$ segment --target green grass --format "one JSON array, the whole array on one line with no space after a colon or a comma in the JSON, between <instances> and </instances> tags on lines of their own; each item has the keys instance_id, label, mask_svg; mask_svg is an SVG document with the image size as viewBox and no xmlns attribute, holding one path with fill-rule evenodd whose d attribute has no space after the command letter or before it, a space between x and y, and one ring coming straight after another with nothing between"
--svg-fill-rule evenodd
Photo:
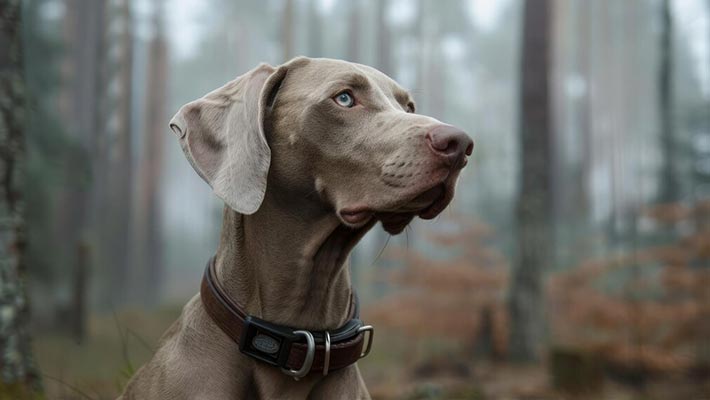
<instances>
[{"instance_id":1,"label":"green grass","mask_svg":"<svg viewBox=\"0 0 710 400\"><path fill-rule=\"evenodd\" d=\"M134 372L151 357L161 336L180 314L180 307L167 307L152 311L138 310L125 310L113 315L94 316L90 319L87 339L80 345L66 335L49 332L35 332L35 353L43 377L48 399L84 400L115 399ZM424 399L450 398L450 385L414 380L406 373L413 366L441 350L440 346L435 344L423 344L412 346L411 342L401 340L400 334L382 329L376 333L373 350L368 357L360 361L360 368L369 387L378 399ZM455 387L456 398L469 399L480 399L478 388L469 384Z\"/></svg>"},{"instance_id":2,"label":"green grass","mask_svg":"<svg viewBox=\"0 0 710 400\"><path fill-rule=\"evenodd\" d=\"M176 307L168 307L149 312L134 310L126 310L113 315L94 316L90 319L87 338L81 343L77 343L66 335L49 332L35 332L34 346L38 364L42 374L48 399L115 399L132 374L151 357L161 335L179 315L180 309Z\"/></svg>"},{"instance_id":3,"label":"green grass","mask_svg":"<svg viewBox=\"0 0 710 400\"><path fill-rule=\"evenodd\" d=\"M41 400L45 399L43 396L32 388L24 384L20 383L8 384L0 382L0 400Z\"/></svg>"},{"instance_id":4,"label":"green grass","mask_svg":"<svg viewBox=\"0 0 710 400\"><path fill-rule=\"evenodd\" d=\"M529 398L564 399L581 398L555 392L550 387L546 370L543 365L516 366L505 363L487 363L474 357L463 346L445 338L408 338L405 333L379 327L376 332L372 353L358 364L373 398L380 400L449 399L473 400L513 398ZM34 349L43 378L47 399L86 400L115 399L134 372L151 357L161 336L180 314L180 307L166 307L151 311L141 310L125 310L113 315L94 316L90 319L87 339L79 345L65 335L54 332L35 332ZM708 384L697 383L687 390L687 395L678 395L678 388L688 386L688 381L676 382L660 382L645 392L646 396L629 387L610 384L595 398L636 399L644 397L655 399L683 399L710 392ZM0 400L40 399L17 388L0 388Z\"/></svg>"}]
</instances>

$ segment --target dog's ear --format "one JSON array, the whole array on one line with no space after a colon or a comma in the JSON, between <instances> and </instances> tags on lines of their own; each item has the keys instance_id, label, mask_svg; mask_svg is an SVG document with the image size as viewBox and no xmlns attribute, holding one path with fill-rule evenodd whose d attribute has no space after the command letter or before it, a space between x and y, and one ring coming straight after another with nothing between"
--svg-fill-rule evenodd
<instances>
[{"instance_id":1,"label":"dog's ear","mask_svg":"<svg viewBox=\"0 0 710 400\"><path fill-rule=\"evenodd\" d=\"M235 211L244 214L252 214L258 210L264 198L271 157L271 152L264 133L264 120L268 103L272 101L274 96L286 74L286 67L276 68L263 64L199 99L184 105L170 121L170 127L179 138L183 151L195 170L213 189L216 195Z\"/></svg>"}]
</instances>

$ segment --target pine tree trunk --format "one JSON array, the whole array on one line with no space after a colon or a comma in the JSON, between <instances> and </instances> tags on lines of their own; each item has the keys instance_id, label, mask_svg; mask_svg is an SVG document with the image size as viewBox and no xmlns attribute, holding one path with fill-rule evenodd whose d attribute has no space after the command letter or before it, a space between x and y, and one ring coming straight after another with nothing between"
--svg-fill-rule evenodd
<instances>
[{"instance_id":1,"label":"pine tree trunk","mask_svg":"<svg viewBox=\"0 0 710 400\"><path fill-rule=\"evenodd\" d=\"M281 29L281 38L283 57L283 63L294 57L294 42L293 38L294 16L294 0L286 0L284 8Z\"/></svg>"},{"instance_id":2,"label":"pine tree trunk","mask_svg":"<svg viewBox=\"0 0 710 400\"><path fill-rule=\"evenodd\" d=\"M361 4L360 0L350 0L348 3L349 11L348 24L347 47L346 59L352 62L360 62L360 33L362 28L361 23Z\"/></svg>"},{"instance_id":3,"label":"pine tree trunk","mask_svg":"<svg viewBox=\"0 0 710 400\"><path fill-rule=\"evenodd\" d=\"M104 58L106 0L65 0L66 12L64 20L64 41L67 45L62 67L63 73L62 79L69 83L61 88L59 107L61 119L76 146L76 154L70 161L70 171L79 171L83 174L69 179L58 196L61 211L53 235L58 243L67 243L58 249L57 259L67 271L77 271L86 266L86 274L91 274L91 259L96 253L95 233L90 230L98 224L94 221L99 211L98 201L103 189L106 168L103 163L102 135L105 131L105 116L102 112ZM107 289L99 299L101 306L108 308L112 302ZM92 255L86 260L80 260L78 247L88 246L88 254ZM81 266L77 264L87 261L87 265Z\"/></svg>"},{"instance_id":4,"label":"pine tree trunk","mask_svg":"<svg viewBox=\"0 0 710 400\"><path fill-rule=\"evenodd\" d=\"M105 119L118 121L114 126L107 126L105 135L107 139L104 162L108 167L104 169L105 175L102 179L105 183L100 203L101 210L97 218L99 222L101 265L106 269L104 286L111 289L111 304L115 307L127 301L129 281L129 250L133 169L131 114L133 58L133 45L132 20L129 0L121 0L114 3L116 16L110 20L107 28L108 46L107 53L112 56L106 60L106 69L111 72L107 74L105 86L109 87L114 86L119 89L107 94L111 103L115 105Z\"/></svg>"},{"instance_id":5,"label":"pine tree trunk","mask_svg":"<svg viewBox=\"0 0 710 400\"><path fill-rule=\"evenodd\" d=\"M143 278L138 280L143 286L138 285L136 298L142 299L145 304L154 305L159 299L163 277L163 268L162 223L160 205L160 185L163 161L163 144L166 137L166 112L167 44L164 34L164 27L161 12L155 12L154 19L155 35L150 43L147 97L146 127L144 141L144 151L139 173L137 175L141 181L138 205L135 211L140 225L135 231L134 242L138 250L138 266Z\"/></svg>"},{"instance_id":6,"label":"pine tree trunk","mask_svg":"<svg viewBox=\"0 0 710 400\"><path fill-rule=\"evenodd\" d=\"M391 36L389 28L387 24L386 14L389 6L389 0L379 0L377 3L376 23L377 27L377 39L376 43L377 49L377 68L384 73L390 76L394 76L391 49Z\"/></svg>"},{"instance_id":7,"label":"pine tree trunk","mask_svg":"<svg viewBox=\"0 0 710 400\"><path fill-rule=\"evenodd\" d=\"M670 6L670 0L663 0L661 8L660 65L658 79L658 103L661 129L660 136L660 145L663 163L661 171L661 178L659 200L664 203L671 202L679 198L679 186L677 178L676 143L673 122L673 101L672 84L673 68L672 59L673 55L672 18Z\"/></svg>"},{"instance_id":8,"label":"pine tree trunk","mask_svg":"<svg viewBox=\"0 0 710 400\"><path fill-rule=\"evenodd\" d=\"M25 213L22 189L23 185L23 166L25 155L25 130L27 94L23 71L21 0L0 0L0 60L0 242L1 246L0 261L0 399L31 398L41 392L41 382L33 362L29 330L29 307L24 279L26 274L24 258L25 246Z\"/></svg>"},{"instance_id":9,"label":"pine tree trunk","mask_svg":"<svg viewBox=\"0 0 710 400\"><path fill-rule=\"evenodd\" d=\"M308 56L317 58L318 57L323 57L322 24L318 10L319 2L316 0L310 0L308 4L308 23L307 30L308 52Z\"/></svg>"},{"instance_id":10,"label":"pine tree trunk","mask_svg":"<svg viewBox=\"0 0 710 400\"><path fill-rule=\"evenodd\" d=\"M550 220L551 216L552 176L550 169L551 151L551 115L548 79L550 54L549 21L550 0L527 0L525 4L521 66L522 85L521 91L520 147L521 169L521 182L516 211L517 225L517 248L510 291L510 354L512 359L523 362L533 361L539 358L539 351L545 337L543 274L552 257Z\"/></svg>"}]
</instances>

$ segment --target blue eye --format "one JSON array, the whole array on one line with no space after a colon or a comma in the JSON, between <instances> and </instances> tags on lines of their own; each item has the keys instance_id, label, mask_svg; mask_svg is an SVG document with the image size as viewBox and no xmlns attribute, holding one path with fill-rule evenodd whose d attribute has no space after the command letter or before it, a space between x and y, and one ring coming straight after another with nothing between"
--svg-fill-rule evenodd
<instances>
[{"instance_id":1,"label":"blue eye","mask_svg":"<svg viewBox=\"0 0 710 400\"><path fill-rule=\"evenodd\" d=\"M355 101L352 95L348 92L342 92L340 93L334 97L334 101L339 105L343 107L350 108L354 106L355 105Z\"/></svg>"}]
</instances>

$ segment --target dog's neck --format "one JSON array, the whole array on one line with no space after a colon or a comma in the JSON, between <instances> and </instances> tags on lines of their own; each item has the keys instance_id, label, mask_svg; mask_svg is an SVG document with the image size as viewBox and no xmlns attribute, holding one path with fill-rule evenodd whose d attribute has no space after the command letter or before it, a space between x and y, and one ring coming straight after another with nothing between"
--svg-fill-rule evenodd
<instances>
[{"instance_id":1,"label":"dog's neck","mask_svg":"<svg viewBox=\"0 0 710 400\"><path fill-rule=\"evenodd\" d=\"M247 313L274 323L312 330L337 329L349 319L352 293L350 274L346 259L353 246L372 225L356 230L345 227L331 212L308 211L300 208L298 215L290 212L294 207L279 207L278 201L270 201L268 194L258 213L248 216L237 213L228 207L224 209L222 232L216 259L217 277L229 296L245 309Z\"/></svg>"}]
</instances>

